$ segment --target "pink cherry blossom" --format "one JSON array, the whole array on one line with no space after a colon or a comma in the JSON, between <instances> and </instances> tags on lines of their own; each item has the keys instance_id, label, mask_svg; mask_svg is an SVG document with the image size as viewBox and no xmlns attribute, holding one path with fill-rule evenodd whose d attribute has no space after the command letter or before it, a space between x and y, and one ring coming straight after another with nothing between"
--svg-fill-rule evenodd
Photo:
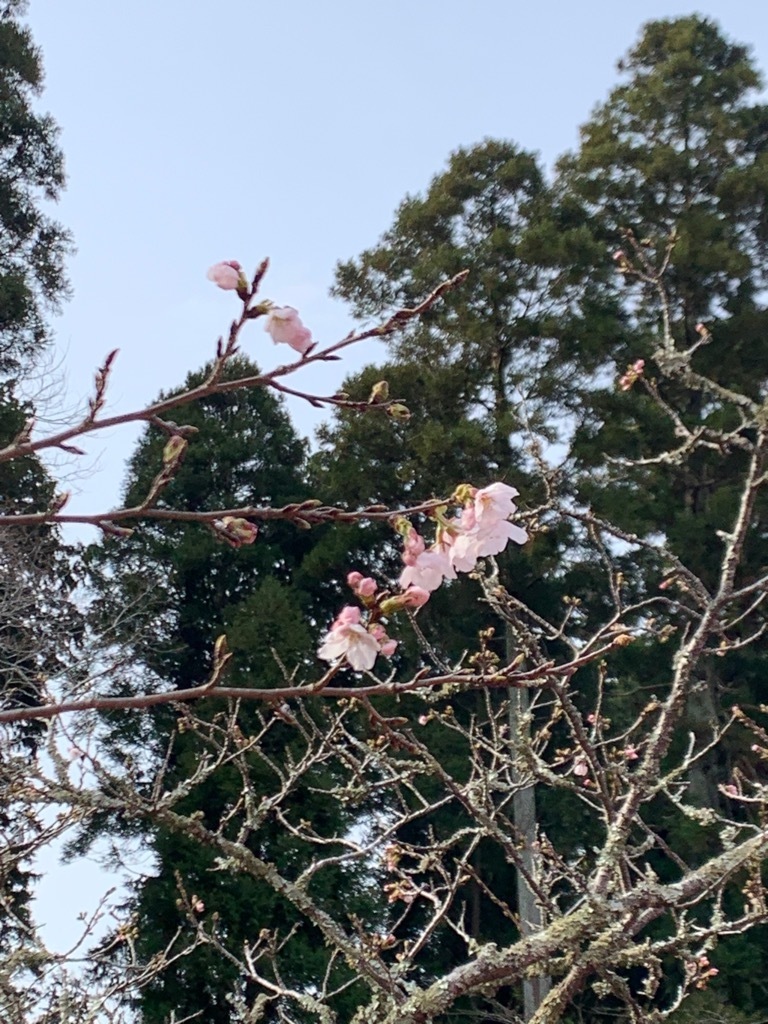
<instances>
[{"instance_id":1,"label":"pink cherry blossom","mask_svg":"<svg viewBox=\"0 0 768 1024\"><path fill-rule=\"evenodd\" d=\"M236 261L224 261L215 264L208 269L207 274L207 278L223 290L237 290L244 281L242 274L241 265Z\"/></svg>"},{"instance_id":2,"label":"pink cherry blossom","mask_svg":"<svg viewBox=\"0 0 768 1024\"><path fill-rule=\"evenodd\" d=\"M463 572L473 571L477 560L481 557L497 554L504 550L510 540L520 544L525 544L529 537L523 529L508 521L508 517L517 510L513 500L519 492L513 487L497 481L485 488L475 491L472 501L466 504L457 520L451 526L452 532L450 560L454 569Z\"/></svg>"},{"instance_id":3,"label":"pink cherry blossom","mask_svg":"<svg viewBox=\"0 0 768 1024\"><path fill-rule=\"evenodd\" d=\"M318 652L318 657L332 663L344 657L352 668L357 671L370 670L373 666L380 649L378 641L359 622L343 621L340 615L326 636ZM359 609L355 609L358 613L359 618Z\"/></svg>"},{"instance_id":4,"label":"pink cherry blossom","mask_svg":"<svg viewBox=\"0 0 768 1024\"><path fill-rule=\"evenodd\" d=\"M293 349L303 355L310 349L313 344L311 333L303 324L296 310L291 306L271 308L264 328L270 335L274 343L283 343L288 345Z\"/></svg>"},{"instance_id":5,"label":"pink cherry blossom","mask_svg":"<svg viewBox=\"0 0 768 1024\"><path fill-rule=\"evenodd\" d=\"M523 529L505 520L491 520L485 519L482 528L478 526L468 532L455 534L451 548L451 562L455 570L462 572L472 572L479 558L497 554L504 550L511 539L519 544L525 544L529 536Z\"/></svg>"},{"instance_id":6,"label":"pink cherry blossom","mask_svg":"<svg viewBox=\"0 0 768 1024\"><path fill-rule=\"evenodd\" d=\"M434 591L441 585L443 578L452 579L456 578L456 574L451 563L448 545L440 543L416 556L411 564L407 564L399 579L400 586L405 589L412 585L428 591Z\"/></svg>"},{"instance_id":7,"label":"pink cherry blossom","mask_svg":"<svg viewBox=\"0 0 768 1024\"><path fill-rule=\"evenodd\" d=\"M355 625L359 624L361 620L361 611L358 606L344 606L334 622L331 629L341 628L341 627L352 624Z\"/></svg>"},{"instance_id":8,"label":"pink cherry blossom","mask_svg":"<svg viewBox=\"0 0 768 1024\"><path fill-rule=\"evenodd\" d=\"M380 646L380 653L386 657L391 657L394 653L398 645L397 641L390 639L381 623L377 623L369 626L369 632L376 640Z\"/></svg>"},{"instance_id":9,"label":"pink cherry blossom","mask_svg":"<svg viewBox=\"0 0 768 1024\"><path fill-rule=\"evenodd\" d=\"M363 579L363 574L357 571L352 571L347 575L346 580L348 586L354 590L359 584Z\"/></svg>"},{"instance_id":10,"label":"pink cherry blossom","mask_svg":"<svg viewBox=\"0 0 768 1024\"><path fill-rule=\"evenodd\" d=\"M474 499L474 507L477 524L481 527L484 520L494 521L508 518L518 509L513 500L519 493L517 489L502 482L495 482L487 487L477 490Z\"/></svg>"}]
</instances>

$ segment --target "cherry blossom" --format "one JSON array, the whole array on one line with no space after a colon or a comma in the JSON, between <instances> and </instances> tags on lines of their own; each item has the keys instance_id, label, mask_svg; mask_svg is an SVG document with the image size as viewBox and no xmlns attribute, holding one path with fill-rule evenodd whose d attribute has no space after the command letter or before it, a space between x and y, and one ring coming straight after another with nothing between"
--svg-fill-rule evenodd
<instances>
[{"instance_id":1,"label":"cherry blossom","mask_svg":"<svg viewBox=\"0 0 768 1024\"><path fill-rule=\"evenodd\" d=\"M288 306L283 307L276 307L270 310L264 329L269 333L274 343L283 343L288 345L293 349L303 355L312 347L313 343L311 333L303 324L295 308Z\"/></svg>"},{"instance_id":2,"label":"cherry blossom","mask_svg":"<svg viewBox=\"0 0 768 1024\"><path fill-rule=\"evenodd\" d=\"M389 659L396 651L398 642L388 637L384 628L381 624L375 624L369 627L369 631L380 645L380 653Z\"/></svg>"},{"instance_id":3,"label":"cherry blossom","mask_svg":"<svg viewBox=\"0 0 768 1024\"><path fill-rule=\"evenodd\" d=\"M350 572L347 576L347 582L356 595L363 597L372 597L378 588L378 585L374 579L370 577L365 577L359 572Z\"/></svg>"},{"instance_id":4,"label":"cherry blossom","mask_svg":"<svg viewBox=\"0 0 768 1024\"><path fill-rule=\"evenodd\" d=\"M323 660L333 662L344 658L355 671L371 670L380 651L379 641L360 623L361 613L359 607L347 606L342 610L324 639L317 655Z\"/></svg>"},{"instance_id":5,"label":"cherry blossom","mask_svg":"<svg viewBox=\"0 0 768 1024\"><path fill-rule=\"evenodd\" d=\"M459 518L452 525L449 531L451 538L450 560L454 569L463 572L472 572L479 558L497 554L504 550L510 540L522 545L528 541L528 534L520 527L508 521L508 517L516 511L514 500L518 493L514 487L498 482L475 492L473 500L466 503Z\"/></svg>"},{"instance_id":6,"label":"cherry blossom","mask_svg":"<svg viewBox=\"0 0 768 1024\"><path fill-rule=\"evenodd\" d=\"M213 265L207 270L207 278L223 290L237 290L248 285L242 273L241 265L236 261L222 261Z\"/></svg>"},{"instance_id":7,"label":"cherry blossom","mask_svg":"<svg viewBox=\"0 0 768 1024\"><path fill-rule=\"evenodd\" d=\"M408 531L404 537L404 549L401 557L403 562L407 566L411 566L415 565L418 558L426 549L426 545L424 539L413 527L409 527Z\"/></svg>"},{"instance_id":8,"label":"cherry blossom","mask_svg":"<svg viewBox=\"0 0 768 1024\"><path fill-rule=\"evenodd\" d=\"M407 564L399 579L400 586L405 589L412 585L430 591L436 590L441 584L444 579L455 579L456 575L450 556L451 545L441 540L429 549L414 557L412 561Z\"/></svg>"}]
</instances>

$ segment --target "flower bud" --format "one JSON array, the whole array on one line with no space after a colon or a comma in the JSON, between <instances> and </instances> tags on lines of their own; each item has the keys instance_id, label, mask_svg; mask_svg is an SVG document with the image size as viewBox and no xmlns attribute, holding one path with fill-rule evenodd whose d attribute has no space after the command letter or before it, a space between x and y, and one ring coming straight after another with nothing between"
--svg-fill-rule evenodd
<instances>
[{"instance_id":1,"label":"flower bud","mask_svg":"<svg viewBox=\"0 0 768 1024\"><path fill-rule=\"evenodd\" d=\"M257 525L243 518L238 517L226 516L220 522L220 529L224 539L234 547L253 544L258 534L258 529Z\"/></svg>"},{"instance_id":2,"label":"flower bud","mask_svg":"<svg viewBox=\"0 0 768 1024\"><path fill-rule=\"evenodd\" d=\"M371 390L368 400L369 404L376 404L387 400L389 393L389 386L387 380L383 380L376 383Z\"/></svg>"},{"instance_id":3,"label":"flower bud","mask_svg":"<svg viewBox=\"0 0 768 1024\"><path fill-rule=\"evenodd\" d=\"M165 466L177 463L181 458L188 447L188 443L184 438L175 433L169 440L165 446L163 453L163 462Z\"/></svg>"},{"instance_id":4,"label":"flower bud","mask_svg":"<svg viewBox=\"0 0 768 1024\"><path fill-rule=\"evenodd\" d=\"M223 290L240 290L247 289L247 282L244 277L241 266L238 261L222 261L211 266L207 272L207 278Z\"/></svg>"},{"instance_id":5,"label":"flower bud","mask_svg":"<svg viewBox=\"0 0 768 1024\"><path fill-rule=\"evenodd\" d=\"M430 592L419 586L411 585L405 591L400 594L389 597L380 602L379 607L381 614L386 616L397 612L405 608L413 608L417 609L423 606L430 598Z\"/></svg>"},{"instance_id":6,"label":"flower bud","mask_svg":"<svg viewBox=\"0 0 768 1024\"><path fill-rule=\"evenodd\" d=\"M394 403L387 407L387 415L398 421L405 421L409 420L411 416L411 412L405 405L398 403Z\"/></svg>"}]
</instances>

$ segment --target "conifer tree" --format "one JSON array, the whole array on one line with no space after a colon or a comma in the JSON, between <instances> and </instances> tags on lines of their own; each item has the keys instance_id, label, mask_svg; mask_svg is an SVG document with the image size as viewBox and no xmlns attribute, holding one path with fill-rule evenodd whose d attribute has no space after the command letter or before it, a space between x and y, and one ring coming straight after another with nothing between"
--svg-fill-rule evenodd
<instances>
[{"instance_id":1,"label":"conifer tree","mask_svg":"<svg viewBox=\"0 0 768 1024\"><path fill-rule=\"evenodd\" d=\"M623 79L582 129L580 148L560 161L558 188L583 205L595 238L617 254L619 270L641 265L644 256L656 268L671 254L663 280L672 334L680 350L699 344L693 360L693 371L761 402L768 377L766 282L766 175L768 167L768 107L756 99L762 80L746 47L730 41L709 18L691 16L648 23L619 68ZM668 545L709 587L716 587L722 534L732 519L747 460L738 447L738 415L722 393L704 393L672 368L661 344L660 293L630 271L622 274L626 314L633 330L613 351L617 370L640 357L646 360L645 375L652 380L661 359L672 378L659 392L679 421L663 414L638 385L629 394L595 386L573 441L574 461L582 499L608 518L641 536L663 525ZM733 703L761 702L766 646L760 641L725 666L710 658L697 691L690 697L683 729L704 744ZM716 757L702 758L688 779L688 797L703 807L723 805L719 788L746 757L738 742L726 741ZM743 938L726 941L722 954L727 965L716 985L745 1012L764 1012L766 995L760 992L743 970L746 952ZM696 860L713 840L700 829L693 830L660 807L661 822L668 815L667 840L684 856ZM663 658L644 659L637 650L626 673L625 703L638 685L652 686L667 670ZM709 427L734 429L734 447L686 446L684 435L706 438ZM766 561L763 524L768 510L757 507L750 545L754 566ZM657 594L664 567L633 567L636 587ZM664 447L678 450L677 458L655 461ZM749 960L764 945L751 936ZM621 462L628 457L647 461L631 469Z\"/></svg>"},{"instance_id":2,"label":"conifer tree","mask_svg":"<svg viewBox=\"0 0 768 1024\"><path fill-rule=\"evenodd\" d=\"M634 256L633 240L652 261L661 262L673 232L677 238L664 284L668 290L673 332L682 347L702 337L699 321L710 325L717 341L699 350L696 367L726 387L734 385L757 397L763 393L765 375L764 238L765 109L750 100L759 79L745 48L728 43L709 20L694 17L650 23L621 68L628 76L583 130L580 152L562 160L553 192L539 184L540 204L513 245L499 245L498 203L505 190L502 161L485 174L480 158L503 144L489 143L453 158L447 175L436 178L425 197L406 199L379 245L339 267L336 290L363 317L386 309L442 275L470 267L469 289L445 309L438 309L393 349L397 368L368 369L365 380L349 381L345 389L356 394L379 376L398 377L405 402L413 401L416 412L397 445L371 443L372 425L340 424L325 439L367 461L387 460L374 477L409 484L427 468L439 478L435 455L442 434L447 461L477 450L462 439L486 433L485 457L490 460L521 426L509 414L515 403L494 402L505 367L509 394L524 393L529 424L570 444L565 491L640 536L665 522L673 549L706 580L717 531L727 526L743 469L738 452L700 451L679 461L626 472L605 457L649 457L674 443L674 423L640 393L616 391L616 380L627 362L644 357L650 377L660 330L659 297L647 287L639 297L635 277L608 279L604 272L617 248L627 250L617 265ZM548 598L576 595L586 616L602 601L593 571L597 553L575 550L563 534L549 539L547 553L562 568ZM615 716L630 715L637 694L669 671L662 654L649 659L634 647L608 709ZM741 680L711 677L688 722L701 737L712 727L718 703L743 694L760 661L750 652ZM692 431L725 422L726 411L677 380L663 395ZM626 563L625 585L636 594L654 593L664 575L663 565ZM529 312L537 302L522 301L526 316L517 319L514 304L498 298L508 288L519 302L532 275L540 283L545 326ZM691 781L701 803L713 798L731 765L710 766L711 777ZM510 338L508 361L492 344L479 348L477 338ZM448 365L455 375L441 402L439 375ZM524 274L512 273L516 258L524 260ZM525 569L508 586L525 585ZM455 171L464 166L471 181L462 181ZM476 385L485 374L485 395ZM407 385L428 378L430 386Z\"/></svg>"},{"instance_id":3,"label":"conifer tree","mask_svg":"<svg viewBox=\"0 0 768 1024\"><path fill-rule=\"evenodd\" d=\"M0 5L0 437L2 446L21 434L35 410L19 397L18 381L30 370L51 336L44 314L57 307L68 291L63 259L71 248L69 234L48 215L46 203L57 199L64 185L63 158L58 143L58 130L52 118L34 111L33 100L41 91L43 76L41 57L21 19L27 6L24 0L4 0ZM78 616L69 599L76 573L55 529L43 528L5 532L0 541L0 707L37 705L50 679L63 669L80 635ZM6 841L0 868L0 945L18 948L26 942L32 874L23 854L28 825L8 799L0 810L0 829ZM54 496L53 483L37 457L29 457L0 466L0 502L5 514L46 510ZM34 756L45 730L41 725L26 725L6 731L7 755Z\"/></svg>"},{"instance_id":4,"label":"conifer tree","mask_svg":"<svg viewBox=\"0 0 768 1024\"><path fill-rule=\"evenodd\" d=\"M380 315L400 305L411 305L445 277L469 269L467 281L390 346L391 363L370 368L345 383L345 390L362 398L380 377L411 411L410 421L394 426L380 420L339 417L334 427L321 431L318 484L353 502L367 499L364 488L375 479L379 500L400 501L424 486L441 495L464 479L478 486L502 478L522 489L531 505L536 502L530 431L554 442L562 431L556 417L572 413L590 368L601 355L600 342L617 323L617 310L604 274L593 271L596 249L577 204L555 203L534 158L509 142L490 140L452 155L447 170L435 177L424 195L405 199L380 244L338 267L335 294L347 299L358 316ZM497 630L489 646L502 660L514 656L512 635L477 600L476 585L467 580L435 593L418 620L446 659L457 658L489 624ZM545 615L558 608L562 584L543 584L544 568L567 537L543 534L525 553L515 552L500 560L502 576L509 589ZM509 922L499 919L478 885L470 917L478 942L509 930ZM516 797L515 819L529 849L535 840L531 790ZM480 850L474 866L481 877L510 875L505 890L516 884L508 865L486 862ZM352 478L345 467L362 463L376 466L369 478ZM535 920L536 906L522 907L528 893L521 884L520 907L527 920ZM526 993L526 1013L530 1016L541 994ZM436 970L442 956L450 958L450 936L445 949L435 948ZM395 576L399 570L396 552L387 568ZM359 537L363 543L372 536L368 529ZM477 713L477 707L465 706L465 714Z\"/></svg>"},{"instance_id":5,"label":"conifer tree","mask_svg":"<svg viewBox=\"0 0 768 1024\"><path fill-rule=\"evenodd\" d=\"M92 554L101 623L113 626L127 607L132 610L120 641L131 675L149 671L160 685L181 688L207 680L216 638L225 632L233 658L228 681L231 685L280 686L296 673L299 680L315 660L315 637L308 624L309 598L293 582L313 538L288 524L262 525L255 543L233 548L203 526L153 523L126 541L109 540ZM282 404L263 388L204 398L184 410L184 426L196 428L183 462L157 500L158 507L198 510L268 504L277 506L308 497L304 475L305 447L292 428ZM287 939L297 914L265 884L216 866L214 855L193 841L160 827L145 837L155 863L149 876L135 885L130 900L137 927L136 949L145 960L162 951L181 928L178 944L192 939L181 905L193 895L215 919L217 937L237 956L245 939L255 942L263 931ZM197 1014L212 1024L224 1024L237 1018L229 997L239 972L213 946L203 945L172 963L139 997L141 1020L156 1024ZM163 762L165 786L178 785L189 779L211 748L198 731L184 730L183 713L155 711L141 723L134 715L109 719L113 756L144 765L137 785ZM245 742L264 731L248 760L249 781L255 801L274 792L282 768L302 754L301 730L250 704L237 713L237 725ZM236 835L243 815L233 811L243 782L234 767L224 764L185 799L185 811L197 810L210 828L228 813L227 834ZM318 771L291 796L296 828L302 820L336 820L343 835L348 814L333 798L322 793L333 781ZM144 498L160 466L167 435L152 428L143 436L130 463L125 501L132 504ZM250 841L261 857L298 865L312 850L287 832L285 825L268 814ZM296 968L290 981L300 986L324 974L325 954L322 941L304 927L290 939L290 957ZM333 883L318 898L340 901L352 913L365 886L340 867ZM229 362L227 372L238 377L258 374L257 367L240 358ZM204 713L211 724L232 711L221 701L211 701ZM132 833L130 822L102 822L105 831ZM206 371L189 377L184 389L200 383ZM89 844L92 834L82 837L81 846Z\"/></svg>"},{"instance_id":6,"label":"conifer tree","mask_svg":"<svg viewBox=\"0 0 768 1024\"><path fill-rule=\"evenodd\" d=\"M42 90L43 72L40 51L34 46L29 29L19 22L27 7L26 0L3 0L0 11L0 374L23 372L51 339L45 311L57 308L68 292L63 260L71 250L71 237L47 212L45 203L57 200L64 186L64 159L58 143L58 130L52 118L34 110L33 99Z\"/></svg>"}]
</instances>

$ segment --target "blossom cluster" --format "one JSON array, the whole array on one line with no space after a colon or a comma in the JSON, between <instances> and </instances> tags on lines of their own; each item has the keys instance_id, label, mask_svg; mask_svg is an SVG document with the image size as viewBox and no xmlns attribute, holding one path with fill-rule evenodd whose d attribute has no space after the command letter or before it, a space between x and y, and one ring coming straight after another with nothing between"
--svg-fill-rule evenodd
<instances>
[{"instance_id":1,"label":"blossom cluster","mask_svg":"<svg viewBox=\"0 0 768 1024\"><path fill-rule=\"evenodd\" d=\"M304 356L314 344L310 330L304 326L296 309L290 306L276 307L267 303L268 308L265 329L270 335L274 343L287 345ZM207 273L208 279L224 290L235 290L244 300L249 297L248 284L239 261L223 261L210 267Z\"/></svg>"},{"instance_id":2,"label":"blossom cluster","mask_svg":"<svg viewBox=\"0 0 768 1024\"><path fill-rule=\"evenodd\" d=\"M434 510L437 526L435 540L428 548L425 540L407 520L400 520L397 527L403 538L403 570L398 580L399 592L380 591L376 581L355 571L348 573L347 581L361 605L345 605L331 626L318 651L320 659L335 663L345 660L356 671L371 670L379 654L391 658L398 644L386 634L385 624L387 617L405 608L419 609L443 582L456 579L458 573L472 572L479 558L499 554L511 540L521 545L528 540L526 531L508 520L517 510L513 499L519 494L515 488L500 481L480 489L467 484L458 488L454 497L461 510L453 517L446 516L446 509ZM266 315L265 328L276 344L286 344L305 357L314 345L311 333L303 324L296 310L291 306L278 307L268 302L248 309L256 284L251 288L239 262L232 260L214 264L207 272L207 278L223 290L236 292L246 305L246 316ZM244 518L227 516L210 524L220 539L234 547L253 544L258 532L257 526ZM374 386L369 402L375 404L389 398L386 381ZM404 406L395 403L387 407L388 414L397 419L407 419L410 414Z\"/></svg>"},{"instance_id":3,"label":"blossom cluster","mask_svg":"<svg viewBox=\"0 0 768 1024\"><path fill-rule=\"evenodd\" d=\"M441 508L434 512L437 525L435 541L428 548L425 540L409 522L402 520L396 525L403 538L402 560L404 568L398 580L400 592L380 591L376 581L357 572L348 573L347 582L364 607L350 605L344 607L327 634L318 652L319 658L331 662L345 660L355 671L371 670L379 653L390 658L398 644L386 635L382 620L404 608L418 609L428 601L431 593L443 583L457 578L459 572L472 572L480 558L501 553L510 540L522 545L529 539L526 531L508 520L516 511L514 499L519 493L514 487L497 481L481 490L466 484L458 488L455 497L462 508L458 515L449 518Z\"/></svg>"}]
</instances>

